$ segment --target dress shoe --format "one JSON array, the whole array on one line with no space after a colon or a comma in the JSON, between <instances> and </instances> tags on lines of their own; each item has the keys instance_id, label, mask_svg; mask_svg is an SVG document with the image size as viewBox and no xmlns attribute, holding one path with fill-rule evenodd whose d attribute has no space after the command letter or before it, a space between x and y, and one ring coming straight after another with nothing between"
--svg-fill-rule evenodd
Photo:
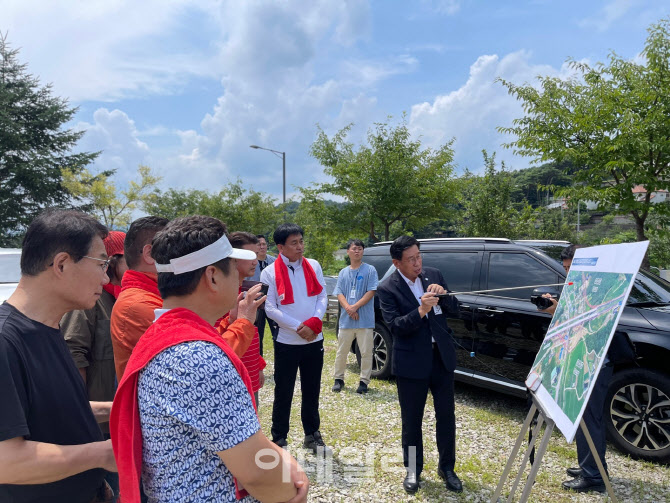
<instances>
[{"instance_id":1,"label":"dress shoe","mask_svg":"<svg viewBox=\"0 0 670 503\"><path fill-rule=\"evenodd\" d=\"M582 469L578 467L573 467L566 469L566 471L567 475L574 478L579 477L582 475Z\"/></svg>"},{"instance_id":2,"label":"dress shoe","mask_svg":"<svg viewBox=\"0 0 670 503\"><path fill-rule=\"evenodd\" d=\"M420 475L418 475L413 471L407 469L407 474L403 481L403 489L409 494L414 494L419 490Z\"/></svg>"},{"instance_id":3,"label":"dress shoe","mask_svg":"<svg viewBox=\"0 0 670 503\"><path fill-rule=\"evenodd\" d=\"M602 479L586 479L581 476L575 478L562 483L562 489L578 492L597 492L602 493L606 492L606 488Z\"/></svg>"},{"instance_id":4,"label":"dress shoe","mask_svg":"<svg viewBox=\"0 0 670 503\"><path fill-rule=\"evenodd\" d=\"M312 451L315 455L319 455L319 454L327 456L333 453L326 445L322 438L321 434L318 430L310 435L306 435L303 443L303 447Z\"/></svg>"},{"instance_id":5,"label":"dress shoe","mask_svg":"<svg viewBox=\"0 0 670 503\"><path fill-rule=\"evenodd\" d=\"M340 379L335 379L332 389L333 392L340 392L344 387L344 381Z\"/></svg>"},{"instance_id":6,"label":"dress shoe","mask_svg":"<svg viewBox=\"0 0 670 503\"><path fill-rule=\"evenodd\" d=\"M288 446L287 441L285 438L281 438L279 439L273 440L273 444L274 443L281 448L284 448Z\"/></svg>"},{"instance_id":7,"label":"dress shoe","mask_svg":"<svg viewBox=\"0 0 670 503\"><path fill-rule=\"evenodd\" d=\"M356 393L360 394L364 394L368 392L368 388L367 384L362 381L360 381L359 384L358 389L357 387Z\"/></svg>"},{"instance_id":8,"label":"dress shoe","mask_svg":"<svg viewBox=\"0 0 670 503\"><path fill-rule=\"evenodd\" d=\"M441 468L438 468L438 474L446 483L446 488L451 491L456 492L462 492L463 488L462 483L459 478L454 471L448 471L444 472Z\"/></svg>"}]
</instances>

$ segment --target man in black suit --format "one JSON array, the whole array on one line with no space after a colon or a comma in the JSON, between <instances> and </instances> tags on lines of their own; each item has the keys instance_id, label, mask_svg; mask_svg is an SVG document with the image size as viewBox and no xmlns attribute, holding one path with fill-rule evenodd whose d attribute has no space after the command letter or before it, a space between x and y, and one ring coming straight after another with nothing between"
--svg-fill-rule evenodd
<instances>
[{"instance_id":1,"label":"man in black suit","mask_svg":"<svg viewBox=\"0 0 670 503\"><path fill-rule=\"evenodd\" d=\"M413 494L418 490L423 463L422 422L427 395L429 388L433 396L436 418L436 437L439 456L438 475L445 480L447 489L457 492L462 492L462 484L454 471L455 455L454 371L456 363L455 350L445 311L456 312L457 302L453 296L436 297L447 292L447 285L438 269L422 267L422 258L417 240L409 236L401 236L392 243L390 250L392 261L397 270L379 285L378 294L384 319L391 329L394 343L392 361L392 369L396 379L401 412L403 460L406 471L403 487L407 493Z\"/></svg>"}]
</instances>

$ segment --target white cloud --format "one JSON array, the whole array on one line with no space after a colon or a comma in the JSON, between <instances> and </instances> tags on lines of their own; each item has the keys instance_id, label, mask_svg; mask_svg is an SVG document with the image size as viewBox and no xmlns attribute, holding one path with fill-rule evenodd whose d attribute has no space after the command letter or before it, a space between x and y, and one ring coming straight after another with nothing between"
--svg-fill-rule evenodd
<instances>
[{"instance_id":1,"label":"white cloud","mask_svg":"<svg viewBox=\"0 0 670 503\"><path fill-rule=\"evenodd\" d=\"M93 0L82 2L46 2L38 0L4 0L0 28L8 33L8 40L13 47L21 49L20 60L29 62L29 71L40 76L42 82L53 82L56 93L77 102L88 100L110 101L129 96L141 96L170 93L179 88L192 76L215 76L211 60L216 54L212 50L203 52L196 43L196 35L185 33L183 19L197 20L202 37L214 30L206 15L215 5L214 1L178 0L167 2L160 0L146 0L141 2Z\"/></svg>"},{"instance_id":2,"label":"white cloud","mask_svg":"<svg viewBox=\"0 0 670 503\"><path fill-rule=\"evenodd\" d=\"M349 60L343 63L341 73L351 86L357 86L363 88L369 88L375 85L380 81L384 80L394 75L410 73L416 70L419 65L419 61L414 57L403 54L392 58L388 61L377 61Z\"/></svg>"},{"instance_id":3,"label":"white cloud","mask_svg":"<svg viewBox=\"0 0 670 503\"><path fill-rule=\"evenodd\" d=\"M457 13L460 9L461 5L461 0L423 0L424 4L428 5L428 7L436 12L443 14L449 15L453 15Z\"/></svg>"},{"instance_id":4,"label":"white cloud","mask_svg":"<svg viewBox=\"0 0 670 503\"><path fill-rule=\"evenodd\" d=\"M585 19L580 22L580 26L587 28L595 28L601 32L605 31L615 22L627 14L634 6L637 3L636 0L613 0L599 10L597 14L591 17Z\"/></svg>"},{"instance_id":5,"label":"white cloud","mask_svg":"<svg viewBox=\"0 0 670 503\"><path fill-rule=\"evenodd\" d=\"M92 168L94 172L106 170L116 170L115 179L124 184L136 176L138 164L150 164L150 150L148 145L139 139L139 135L134 123L125 113L119 110L110 111L104 108L99 108L93 115L94 123L79 122L73 129L86 131L76 148L83 151L95 151L102 150L101 154L96 160Z\"/></svg>"},{"instance_id":6,"label":"white cloud","mask_svg":"<svg viewBox=\"0 0 670 503\"><path fill-rule=\"evenodd\" d=\"M505 55L502 59L497 55L481 55L470 68L470 73L467 82L457 90L436 97L432 103L426 102L414 105L411 109L409 126L414 136L420 136L426 145L436 147L456 137L454 147L457 161L461 168L479 169L480 165L464 164L465 159L481 159L480 150L486 149L491 153L496 150L498 160L504 160L509 167L515 169L526 167L530 161L513 156L512 152L501 147L501 143L510 140L496 131L497 127L511 125L513 119L524 115L519 102L509 95L503 85L494 81L499 77L517 84L534 83L538 75L567 76L573 74L565 64L559 70L547 65L531 65L530 54L525 50Z\"/></svg>"},{"instance_id":7,"label":"white cloud","mask_svg":"<svg viewBox=\"0 0 670 503\"><path fill-rule=\"evenodd\" d=\"M368 118L377 101L367 94L371 85L400 72L411 71L417 62L404 54L381 61L346 62L348 49L354 41L369 36L369 5L362 1L338 2L301 0L290 2L225 2L218 14L223 19L235 19L225 25L220 52L223 92L210 112L203 117L200 131L180 132L181 149L163 163L168 183L178 183L186 169L192 175L186 183L196 183L201 187L217 187L227 179L242 177L256 189L281 195L281 160L274 158L271 153L251 150L247 146L254 144L287 152L287 191L291 192L293 185L305 185L321 177L321 168L306 155L313 137L305 132L315 131L317 122L325 128L341 127L350 121L361 122L363 117ZM333 55L316 57L324 44Z\"/></svg>"},{"instance_id":8,"label":"white cloud","mask_svg":"<svg viewBox=\"0 0 670 503\"><path fill-rule=\"evenodd\" d=\"M422 3L427 6L430 10L434 11L440 14L446 14L447 16L451 16L457 13L461 8L462 0L422 0Z\"/></svg>"}]
</instances>

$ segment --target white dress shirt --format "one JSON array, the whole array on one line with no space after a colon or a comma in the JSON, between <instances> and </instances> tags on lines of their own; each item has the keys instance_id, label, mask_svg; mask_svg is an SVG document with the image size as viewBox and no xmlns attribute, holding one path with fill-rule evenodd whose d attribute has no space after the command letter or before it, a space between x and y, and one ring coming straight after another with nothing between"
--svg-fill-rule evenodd
<instances>
[{"instance_id":1,"label":"white dress shirt","mask_svg":"<svg viewBox=\"0 0 670 503\"><path fill-rule=\"evenodd\" d=\"M288 267L288 274L293 292L294 304L280 305L276 284L274 264L268 266L261 273L260 281L269 285L265 309L267 316L276 322L279 327L277 342L297 345L310 343L299 336L296 331L299 325L310 318L315 317L321 320L325 313L328 303L324 277L320 264L316 260L303 258L296 262L290 262L280 253L277 260L282 260ZM321 293L315 296L308 296L306 282L302 265L302 260L308 260L314 271L317 279L323 288ZM323 337L321 332L313 342L321 341Z\"/></svg>"},{"instance_id":2,"label":"white dress shirt","mask_svg":"<svg viewBox=\"0 0 670 503\"><path fill-rule=\"evenodd\" d=\"M417 300L421 306L421 298L425 292L421 280L418 275L414 282L413 282L406 277L398 270L398 272L401 276L406 282L410 289L417 299ZM433 344L436 340L432 337L431 337ZM431 313L432 309L427 315Z\"/></svg>"}]
</instances>

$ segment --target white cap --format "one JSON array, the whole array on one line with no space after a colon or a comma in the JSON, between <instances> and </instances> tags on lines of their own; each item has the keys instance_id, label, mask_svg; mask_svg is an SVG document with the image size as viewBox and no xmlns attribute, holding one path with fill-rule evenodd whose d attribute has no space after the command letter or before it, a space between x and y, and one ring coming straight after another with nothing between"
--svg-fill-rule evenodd
<instances>
[{"instance_id":1,"label":"white cap","mask_svg":"<svg viewBox=\"0 0 670 503\"><path fill-rule=\"evenodd\" d=\"M169 264L155 264L157 272L171 272L175 274L180 274L193 271L213 264L226 258L236 258L246 260L253 260L257 258L255 252L243 249L233 248L227 237L224 234L219 240L201 249L183 256L171 259Z\"/></svg>"}]
</instances>

